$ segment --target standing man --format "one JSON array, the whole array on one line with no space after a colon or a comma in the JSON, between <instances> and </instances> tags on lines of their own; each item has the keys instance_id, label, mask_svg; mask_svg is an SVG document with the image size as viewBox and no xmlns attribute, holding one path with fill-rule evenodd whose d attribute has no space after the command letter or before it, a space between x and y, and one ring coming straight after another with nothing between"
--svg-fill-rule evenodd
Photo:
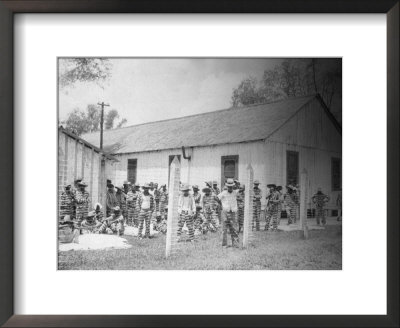
<instances>
[{"instance_id":1,"label":"standing man","mask_svg":"<svg viewBox=\"0 0 400 328\"><path fill-rule=\"evenodd\" d=\"M284 199L287 215L288 217L288 221L287 225L289 225L296 222L296 214L297 216L296 209L297 206L296 201L296 193L293 186L290 183L287 187L286 185L287 191L284 197Z\"/></svg>"},{"instance_id":2,"label":"standing man","mask_svg":"<svg viewBox=\"0 0 400 328\"><path fill-rule=\"evenodd\" d=\"M166 208L168 204L168 193L166 188L166 184L165 184L161 186L160 197L160 213L162 221L165 217L166 219Z\"/></svg>"},{"instance_id":3,"label":"standing man","mask_svg":"<svg viewBox=\"0 0 400 328\"><path fill-rule=\"evenodd\" d=\"M89 210L89 193L84 189L88 186L87 185L84 181L80 181L78 184L79 188L76 193L75 195L76 209L76 219L78 220L79 224L87 217Z\"/></svg>"},{"instance_id":4,"label":"standing man","mask_svg":"<svg viewBox=\"0 0 400 328\"><path fill-rule=\"evenodd\" d=\"M218 227L219 227L219 223L217 211L218 198L213 194L211 192L211 187L207 186L201 190L204 192L201 202L205 218L206 223L208 226L208 230L212 231L213 232L217 231Z\"/></svg>"},{"instance_id":5,"label":"standing man","mask_svg":"<svg viewBox=\"0 0 400 328\"><path fill-rule=\"evenodd\" d=\"M277 185L276 190L279 196L278 210L277 215L277 221L278 225L280 225L281 215L284 199L284 196L282 192L282 186L278 186Z\"/></svg>"},{"instance_id":6,"label":"standing man","mask_svg":"<svg viewBox=\"0 0 400 328\"><path fill-rule=\"evenodd\" d=\"M117 206L118 202L117 198L116 198L114 186L112 183L108 183L107 186L108 189L106 197L106 217L108 217L112 214L113 208Z\"/></svg>"},{"instance_id":7,"label":"standing man","mask_svg":"<svg viewBox=\"0 0 400 328\"><path fill-rule=\"evenodd\" d=\"M138 217L136 208L136 204L138 196L138 193L136 189L136 184L134 184L132 189L128 191L126 198L127 206L128 224L132 224L135 227L139 226L138 225Z\"/></svg>"},{"instance_id":8,"label":"standing man","mask_svg":"<svg viewBox=\"0 0 400 328\"><path fill-rule=\"evenodd\" d=\"M238 247L239 238L234 226L235 217L238 210L237 203L237 197L236 192L233 191L234 182L232 178L228 178L226 184L227 190L222 191L218 196L219 200L221 201L222 211L221 215L222 217L223 231L222 246L225 247L227 246L227 230L229 229L232 241L232 247Z\"/></svg>"},{"instance_id":9,"label":"standing man","mask_svg":"<svg viewBox=\"0 0 400 328\"><path fill-rule=\"evenodd\" d=\"M216 195L218 196L220 193L220 189L218 187L217 181L213 181L212 184L213 189Z\"/></svg>"},{"instance_id":10,"label":"standing man","mask_svg":"<svg viewBox=\"0 0 400 328\"><path fill-rule=\"evenodd\" d=\"M189 241L192 242L194 241L194 231L193 216L196 210L196 208L193 196L189 194L190 189L189 185L183 185L182 189L182 193L179 197L178 206L179 221L178 222L178 229L177 233L178 237L178 241L180 241L180 238L184 224L186 223L188 229L189 235Z\"/></svg>"},{"instance_id":11,"label":"standing man","mask_svg":"<svg viewBox=\"0 0 400 328\"><path fill-rule=\"evenodd\" d=\"M70 217L74 216L73 210L74 210L73 206L74 200L71 191L71 184L64 186L64 190L61 195L60 204L60 208L59 219L61 220L64 216L69 215Z\"/></svg>"},{"instance_id":12,"label":"standing man","mask_svg":"<svg viewBox=\"0 0 400 328\"><path fill-rule=\"evenodd\" d=\"M254 181L253 196L253 215L252 226L252 230L256 229L256 231L260 231L260 224L261 206L262 192L260 188L259 189L260 182L257 180Z\"/></svg>"},{"instance_id":13,"label":"standing man","mask_svg":"<svg viewBox=\"0 0 400 328\"><path fill-rule=\"evenodd\" d=\"M337 197L336 204L338 208L338 214L337 221L342 221L342 188L341 190L340 188L339 193Z\"/></svg>"},{"instance_id":14,"label":"standing man","mask_svg":"<svg viewBox=\"0 0 400 328\"><path fill-rule=\"evenodd\" d=\"M318 190L316 194L312 197L312 200L315 205L316 209L316 217L317 225L326 225L326 222L325 211L324 207L327 202L329 202L330 198L326 195L322 193L321 188L318 188Z\"/></svg>"},{"instance_id":15,"label":"standing man","mask_svg":"<svg viewBox=\"0 0 400 328\"><path fill-rule=\"evenodd\" d=\"M201 194L199 193L199 189L198 185L194 185L192 186L193 192L193 196L195 203L196 206L201 206Z\"/></svg>"},{"instance_id":16,"label":"standing man","mask_svg":"<svg viewBox=\"0 0 400 328\"><path fill-rule=\"evenodd\" d=\"M239 233L242 231L244 220L244 212L245 190L245 186L242 184L241 184L237 193L237 197L238 213L238 231Z\"/></svg>"},{"instance_id":17,"label":"standing man","mask_svg":"<svg viewBox=\"0 0 400 328\"><path fill-rule=\"evenodd\" d=\"M143 226L145 222L145 233L144 238L150 238L150 226L151 216L155 206L154 203L154 197L149 193L150 186L147 182L142 186L143 192L139 196L137 200L137 211L139 214L139 229L138 234L139 240L143 238L142 236Z\"/></svg>"},{"instance_id":18,"label":"standing man","mask_svg":"<svg viewBox=\"0 0 400 328\"><path fill-rule=\"evenodd\" d=\"M278 221L277 217L278 213L278 206L280 202L279 193L276 189L276 185L274 184L268 184L267 187L269 188L270 192L268 196L267 197L268 201L268 205L266 215L266 221L265 230L268 231L270 226L271 220L272 218L272 230L276 231L278 226Z\"/></svg>"},{"instance_id":19,"label":"standing man","mask_svg":"<svg viewBox=\"0 0 400 328\"><path fill-rule=\"evenodd\" d=\"M120 187L117 187L116 197L117 199L117 207L118 205L120 209L125 222L127 222L127 210L126 199L126 195L124 191L124 186Z\"/></svg>"}]
</instances>

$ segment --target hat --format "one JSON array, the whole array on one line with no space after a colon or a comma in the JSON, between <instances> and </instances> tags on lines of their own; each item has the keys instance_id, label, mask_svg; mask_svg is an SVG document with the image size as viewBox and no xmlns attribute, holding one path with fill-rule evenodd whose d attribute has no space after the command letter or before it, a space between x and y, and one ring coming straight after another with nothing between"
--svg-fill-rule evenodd
<instances>
[{"instance_id":1,"label":"hat","mask_svg":"<svg viewBox=\"0 0 400 328\"><path fill-rule=\"evenodd\" d=\"M66 189L71 187L71 184L67 184L67 185L63 187Z\"/></svg>"},{"instance_id":2,"label":"hat","mask_svg":"<svg viewBox=\"0 0 400 328\"><path fill-rule=\"evenodd\" d=\"M162 184L164 185L161 185L161 187L166 187L166 184Z\"/></svg>"},{"instance_id":3,"label":"hat","mask_svg":"<svg viewBox=\"0 0 400 328\"><path fill-rule=\"evenodd\" d=\"M190 186L186 184L185 184L181 187L181 191L183 191L190 190Z\"/></svg>"},{"instance_id":4,"label":"hat","mask_svg":"<svg viewBox=\"0 0 400 328\"><path fill-rule=\"evenodd\" d=\"M276 188L276 185L274 184L267 184L267 187L270 188Z\"/></svg>"},{"instance_id":5,"label":"hat","mask_svg":"<svg viewBox=\"0 0 400 328\"><path fill-rule=\"evenodd\" d=\"M114 188L114 185L112 183L108 183L107 186L107 188Z\"/></svg>"},{"instance_id":6,"label":"hat","mask_svg":"<svg viewBox=\"0 0 400 328\"><path fill-rule=\"evenodd\" d=\"M294 189L293 185L290 184L286 186L287 189L291 189L294 190Z\"/></svg>"},{"instance_id":7,"label":"hat","mask_svg":"<svg viewBox=\"0 0 400 328\"><path fill-rule=\"evenodd\" d=\"M212 184L213 185L217 185L217 181L213 181Z\"/></svg>"},{"instance_id":8,"label":"hat","mask_svg":"<svg viewBox=\"0 0 400 328\"><path fill-rule=\"evenodd\" d=\"M202 191L202 192L211 191L211 188L207 186L203 188Z\"/></svg>"},{"instance_id":9,"label":"hat","mask_svg":"<svg viewBox=\"0 0 400 328\"><path fill-rule=\"evenodd\" d=\"M115 188L121 191L124 191L123 185L122 187L118 187L118 186Z\"/></svg>"},{"instance_id":10,"label":"hat","mask_svg":"<svg viewBox=\"0 0 400 328\"><path fill-rule=\"evenodd\" d=\"M78 182L82 181L82 178L76 178L74 181L74 183L78 183Z\"/></svg>"},{"instance_id":11,"label":"hat","mask_svg":"<svg viewBox=\"0 0 400 328\"><path fill-rule=\"evenodd\" d=\"M87 187L88 185L83 181L81 181L77 184L80 186L82 186Z\"/></svg>"},{"instance_id":12,"label":"hat","mask_svg":"<svg viewBox=\"0 0 400 328\"><path fill-rule=\"evenodd\" d=\"M94 217L96 215L95 211L90 211L89 213L88 211L87 217Z\"/></svg>"},{"instance_id":13,"label":"hat","mask_svg":"<svg viewBox=\"0 0 400 328\"><path fill-rule=\"evenodd\" d=\"M277 190L279 191L282 190L282 186L277 186L276 189Z\"/></svg>"},{"instance_id":14,"label":"hat","mask_svg":"<svg viewBox=\"0 0 400 328\"><path fill-rule=\"evenodd\" d=\"M258 185L261 183L257 180L256 179L253 183L255 186L257 184Z\"/></svg>"},{"instance_id":15,"label":"hat","mask_svg":"<svg viewBox=\"0 0 400 328\"><path fill-rule=\"evenodd\" d=\"M230 186L234 186L235 184L233 179L232 178L228 178L225 184L225 186L228 186L226 187Z\"/></svg>"},{"instance_id":16,"label":"hat","mask_svg":"<svg viewBox=\"0 0 400 328\"><path fill-rule=\"evenodd\" d=\"M143 190L145 188L150 188L150 184L148 183L144 183L142 186Z\"/></svg>"},{"instance_id":17,"label":"hat","mask_svg":"<svg viewBox=\"0 0 400 328\"><path fill-rule=\"evenodd\" d=\"M111 184L113 182L109 179L107 179L106 182L107 184Z\"/></svg>"},{"instance_id":18,"label":"hat","mask_svg":"<svg viewBox=\"0 0 400 328\"><path fill-rule=\"evenodd\" d=\"M113 211L116 212L120 212L120 208L121 207L117 206L113 208Z\"/></svg>"},{"instance_id":19,"label":"hat","mask_svg":"<svg viewBox=\"0 0 400 328\"><path fill-rule=\"evenodd\" d=\"M98 206L100 211L102 209L102 205L100 203L96 203L94 207L96 210Z\"/></svg>"},{"instance_id":20,"label":"hat","mask_svg":"<svg viewBox=\"0 0 400 328\"><path fill-rule=\"evenodd\" d=\"M202 208L202 206L198 205L196 205L196 210L201 210Z\"/></svg>"},{"instance_id":21,"label":"hat","mask_svg":"<svg viewBox=\"0 0 400 328\"><path fill-rule=\"evenodd\" d=\"M197 189L198 191L199 187L198 185L194 185L193 184L192 189Z\"/></svg>"},{"instance_id":22,"label":"hat","mask_svg":"<svg viewBox=\"0 0 400 328\"><path fill-rule=\"evenodd\" d=\"M127 181L125 181L124 180L123 185L131 185L131 182Z\"/></svg>"}]
</instances>

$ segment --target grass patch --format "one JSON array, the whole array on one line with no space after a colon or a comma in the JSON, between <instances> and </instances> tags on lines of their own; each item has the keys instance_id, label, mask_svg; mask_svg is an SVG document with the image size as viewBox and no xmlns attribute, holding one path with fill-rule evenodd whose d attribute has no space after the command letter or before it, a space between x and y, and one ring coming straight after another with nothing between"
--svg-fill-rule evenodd
<instances>
[{"instance_id":1,"label":"grass patch","mask_svg":"<svg viewBox=\"0 0 400 328\"><path fill-rule=\"evenodd\" d=\"M342 270L342 241L341 226L326 226L326 230L309 230L309 239L305 240L300 238L299 232L295 231L289 232L256 232L252 244L248 249L222 248L220 232L203 236L197 236L197 240L194 244L186 243L179 243L179 249L169 259L165 259L165 235L158 235L151 239L138 240L135 236L123 236L134 247L127 249L87 250L59 252L59 270L66 270L139 270L143 269L148 270L245 270Z\"/></svg>"}]
</instances>

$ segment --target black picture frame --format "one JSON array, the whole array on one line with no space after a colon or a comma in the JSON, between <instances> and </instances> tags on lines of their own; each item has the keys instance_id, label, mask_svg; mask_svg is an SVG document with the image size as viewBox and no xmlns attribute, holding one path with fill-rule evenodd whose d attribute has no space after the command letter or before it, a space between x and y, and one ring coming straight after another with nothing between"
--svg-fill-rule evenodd
<instances>
[{"instance_id":1,"label":"black picture frame","mask_svg":"<svg viewBox=\"0 0 400 328\"><path fill-rule=\"evenodd\" d=\"M176 326L180 327L205 326L258 326L281 327L399 327L399 156L399 0L273 0L269 1L251 0L204 0L200 1L170 0L94 0L90 1L54 0L23 1L15 0L0 0L0 148L2 152L0 159L0 206L3 210L0 220L0 323L6 327L28 326L61 327L103 327ZM121 316L34 315L14 315L13 296L14 275L13 266L13 204L18 206L18 196L14 197L13 177L14 173L13 115L13 18L15 13L383 13L387 15L387 315L352 316L317 315L285 316L272 315L266 316Z\"/></svg>"}]
</instances>

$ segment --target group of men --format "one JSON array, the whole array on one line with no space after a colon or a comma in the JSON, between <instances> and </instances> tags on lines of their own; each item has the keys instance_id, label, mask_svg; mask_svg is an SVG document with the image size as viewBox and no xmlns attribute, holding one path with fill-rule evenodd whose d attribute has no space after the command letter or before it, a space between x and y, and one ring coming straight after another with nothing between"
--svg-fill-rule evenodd
<instances>
[{"instance_id":1,"label":"group of men","mask_svg":"<svg viewBox=\"0 0 400 328\"><path fill-rule=\"evenodd\" d=\"M73 185L65 186L61 198L60 209L61 225L73 225L77 230L87 229L93 232L123 235L126 225L138 227L138 238L150 238L150 228L153 224L153 229L166 233L167 227L168 194L166 184L159 187L157 183L133 184L127 181L116 187L111 181L107 180L106 217L103 217L102 206L98 202L93 210L89 211L90 201L89 194L86 190L87 184L81 179L76 179ZM181 240L182 231L185 223L188 231L188 241L193 242L196 234L204 234L208 232L217 232L222 225L222 245L227 247L227 235L229 230L232 241L232 246L238 247L239 233L243 230L244 216L245 186L238 181L228 178L221 192L216 181L205 182L205 187L201 189L196 185L181 184L178 205L178 240ZM281 213L284 208L288 216L288 224L296 223L299 213L299 187L289 184L286 193L282 193L282 187L274 184L267 184L268 191L266 197L267 204L264 213L265 225L264 230L276 231L280 223ZM259 188L260 182L256 179L252 188L253 204L252 230L260 231L262 190ZM324 207L329 198L320 190L311 198L316 207L317 224L326 224Z\"/></svg>"}]
</instances>

